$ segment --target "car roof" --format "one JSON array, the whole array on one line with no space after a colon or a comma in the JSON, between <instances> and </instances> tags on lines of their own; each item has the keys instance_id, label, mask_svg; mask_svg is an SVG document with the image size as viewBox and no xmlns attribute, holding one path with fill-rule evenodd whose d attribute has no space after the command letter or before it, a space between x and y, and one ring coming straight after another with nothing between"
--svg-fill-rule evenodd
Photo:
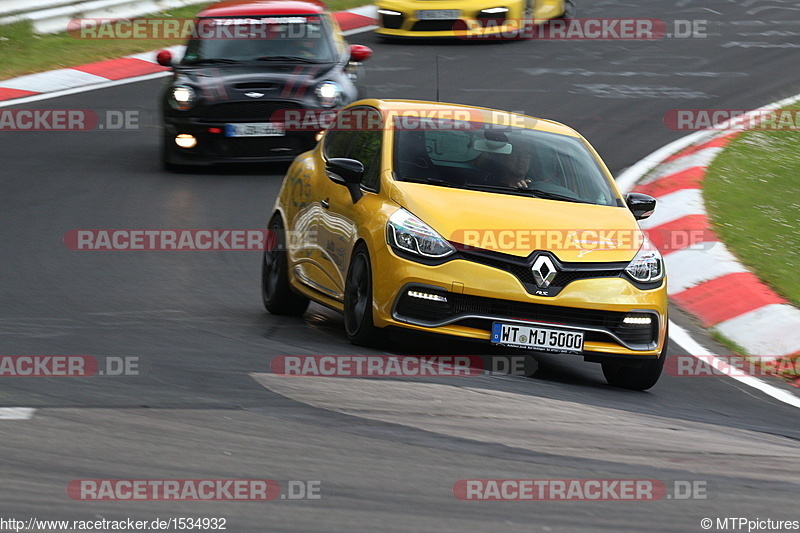
<instances>
[{"instance_id":1,"label":"car roof","mask_svg":"<svg viewBox=\"0 0 800 533\"><path fill-rule=\"evenodd\" d=\"M476 112L481 114L483 121L496 124L509 124L535 130L561 134L573 137L582 137L577 131L563 124L549 120L511 112L474 106L427 101L405 100L371 100L367 103L379 109L385 114L390 111L399 113L420 111L433 112L438 118L458 118L457 112Z\"/></svg>"},{"instance_id":2,"label":"car roof","mask_svg":"<svg viewBox=\"0 0 800 533\"><path fill-rule=\"evenodd\" d=\"M326 10L325 4L316 0L230 0L211 5L200 13L198 17L223 17L279 15L323 14Z\"/></svg>"}]
</instances>

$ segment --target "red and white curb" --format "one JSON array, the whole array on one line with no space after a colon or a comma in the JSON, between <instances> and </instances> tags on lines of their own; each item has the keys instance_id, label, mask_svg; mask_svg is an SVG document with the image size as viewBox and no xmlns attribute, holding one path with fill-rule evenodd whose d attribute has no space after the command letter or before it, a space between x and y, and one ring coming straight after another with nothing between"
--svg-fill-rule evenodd
<instances>
[{"instance_id":1,"label":"red and white curb","mask_svg":"<svg viewBox=\"0 0 800 533\"><path fill-rule=\"evenodd\" d=\"M800 310L792 306L745 268L717 237L710 224L702 196L702 182L709 165L728 143L743 130L734 123L724 126L730 129L699 132L679 140L652 154L623 173L617 180L623 191L641 192L656 197L658 201L656 213L649 219L642 221L641 226L646 232L655 236L675 231L699 237L694 241L685 239L682 245L662 251L668 275L668 293L673 302L699 319L703 326L714 330L743 348L750 355L772 360L800 354ZM774 103L754 112L781 108L799 100L800 96Z\"/></svg>"},{"instance_id":2,"label":"red and white curb","mask_svg":"<svg viewBox=\"0 0 800 533\"><path fill-rule=\"evenodd\" d=\"M7 80L0 81L0 102L36 96L43 94L97 85L99 88L110 82L146 76L167 76L170 69L157 64L155 51L85 65L28 75ZM373 29L377 20L377 7L369 5L335 13L336 19L345 35ZM185 48L181 45L168 48L176 56L181 57Z\"/></svg>"}]
</instances>

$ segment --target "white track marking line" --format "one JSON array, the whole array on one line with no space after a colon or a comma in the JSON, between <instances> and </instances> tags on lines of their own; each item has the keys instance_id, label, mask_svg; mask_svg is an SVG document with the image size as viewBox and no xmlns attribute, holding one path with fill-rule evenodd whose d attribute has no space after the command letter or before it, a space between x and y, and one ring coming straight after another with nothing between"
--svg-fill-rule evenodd
<instances>
[{"instance_id":1,"label":"white track marking line","mask_svg":"<svg viewBox=\"0 0 800 533\"><path fill-rule=\"evenodd\" d=\"M741 376L741 370L734 367L714 355L692 338L686 330L670 321L670 338L686 350L688 354L716 368L722 373L729 377L758 390L771 397L794 407L800 408L800 398L786 391L766 383L759 379L751 376Z\"/></svg>"},{"instance_id":2,"label":"white track marking line","mask_svg":"<svg viewBox=\"0 0 800 533\"><path fill-rule=\"evenodd\" d=\"M0 420L28 420L32 418L36 410L35 408L21 408L0 408Z\"/></svg>"}]
</instances>

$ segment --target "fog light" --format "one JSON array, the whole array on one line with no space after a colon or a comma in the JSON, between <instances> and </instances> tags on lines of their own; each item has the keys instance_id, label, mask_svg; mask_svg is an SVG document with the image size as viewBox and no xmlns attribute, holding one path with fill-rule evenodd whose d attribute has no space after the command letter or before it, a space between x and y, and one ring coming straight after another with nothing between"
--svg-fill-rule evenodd
<instances>
[{"instance_id":1,"label":"fog light","mask_svg":"<svg viewBox=\"0 0 800 533\"><path fill-rule=\"evenodd\" d=\"M438 295L429 293L424 293L422 292L409 290L407 293L410 297L439 302L447 302L447 298L443 296Z\"/></svg>"},{"instance_id":2,"label":"fog light","mask_svg":"<svg viewBox=\"0 0 800 533\"><path fill-rule=\"evenodd\" d=\"M378 14L392 16L399 16L403 14L400 12L395 11L386 9L379 9L377 10Z\"/></svg>"},{"instance_id":3,"label":"fog light","mask_svg":"<svg viewBox=\"0 0 800 533\"><path fill-rule=\"evenodd\" d=\"M652 322L652 317L645 315L628 315L623 319L623 323L627 325L644 326L649 326Z\"/></svg>"},{"instance_id":4,"label":"fog light","mask_svg":"<svg viewBox=\"0 0 800 533\"><path fill-rule=\"evenodd\" d=\"M180 134L175 138L175 142L179 147L187 149L194 148L197 144L197 139L193 135L187 134Z\"/></svg>"}]
</instances>

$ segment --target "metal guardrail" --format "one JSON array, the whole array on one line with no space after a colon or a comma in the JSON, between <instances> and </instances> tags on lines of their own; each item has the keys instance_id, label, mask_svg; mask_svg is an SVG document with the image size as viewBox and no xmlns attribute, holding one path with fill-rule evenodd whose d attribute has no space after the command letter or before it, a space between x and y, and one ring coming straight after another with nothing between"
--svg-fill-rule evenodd
<instances>
[{"instance_id":1,"label":"metal guardrail","mask_svg":"<svg viewBox=\"0 0 800 533\"><path fill-rule=\"evenodd\" d=\"M0 25L23 20L30 20L36 33L54 33L65 32L70 21L76 18L109 18L118 19L134 17L193 4L206 2L209 0L0 0Z\"/></svg>"}]
</instances>

